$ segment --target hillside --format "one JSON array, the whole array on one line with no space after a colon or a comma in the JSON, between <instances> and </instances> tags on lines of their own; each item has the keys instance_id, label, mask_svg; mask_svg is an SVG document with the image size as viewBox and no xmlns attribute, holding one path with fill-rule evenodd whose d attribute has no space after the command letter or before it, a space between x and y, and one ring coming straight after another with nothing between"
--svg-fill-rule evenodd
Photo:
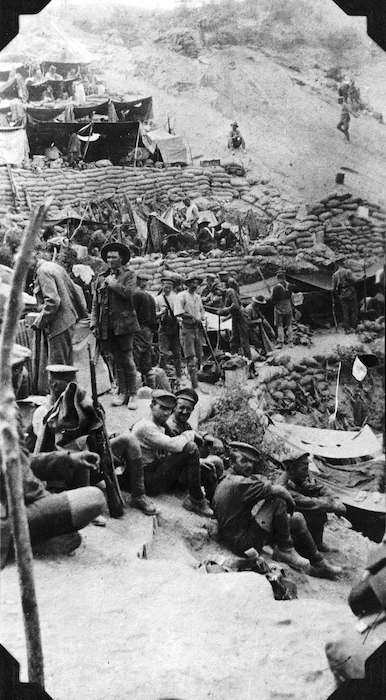
<instances>
[{"instance_id":1,"label":"hillside","mask_svg":"<svg viewBox=\"0 0 386 700\"><path fill-rule=\"evenodd\" d=\"M351 192L380 201L384 196L383 182L386 171L385 141L386 126L362 111L359 118L351 120L351 143L347 144L336 128L340 112L337 102L336 80L327 79L326 72L334 68L355 78L364 100L386 115L386 61L382 52L369 39L365 33L362 20L348 18L330 1L324 0L306 14L304 3L289 5L284 12L275 0L260 3L258 16L249 2L239 3L225 0L221 3L210 3L201 9L146 13L133 8L111 9L101 21L99 12L91 13L77 4L77 13L52 11L46 15L60 21L60 28L98 57L94 67L108 89L121 94L136 92L153 95L156 122L166 125L168 116L175 131L187 140L193 157L224 158L229 156L226 140L231 120L237 119L248 146L243 161L253 173L269 177L292 198L307 202L314 201L333 189L336 172L342 167L346 168L346 182ZM198 56L195 60L173 50L172 42L178 28L179 33L190 29L198 45ZM43 11L39 16L23 22L20 40L25 36L26 53L28 37L47 29ZM205 10L208 21L207 47L200 44L196 22ZM250 20L245 15L249 6L251 13Z\"/></svg>"}]
</instances>

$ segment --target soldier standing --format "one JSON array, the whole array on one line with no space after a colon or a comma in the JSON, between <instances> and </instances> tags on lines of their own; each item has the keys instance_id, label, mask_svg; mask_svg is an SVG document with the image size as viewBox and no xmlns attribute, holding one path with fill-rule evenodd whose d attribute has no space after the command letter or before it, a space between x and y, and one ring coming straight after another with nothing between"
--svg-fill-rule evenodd
<instances>
[{"instance_id":1,"label":"soldier standing","mask_svg":"<svg viewBox=\"0 0 386 700\"><path fill-rule=\"evenodd\" d=\"M193 389L198 388L198 370L201 364L203 354L202 343L202 325L205 318L205 313L201 297L197 292L197 288L201 281L201 277L194 272L191 272L186 279L187 289L179 293L176 298L174 312L176 316L181 322L181 328L180 337Z\"/></svg>"},{"instance_id":2,"label":"soldier standing","mask_svg":"<svg viewBox=\"0 0 386 700\"><path fill-rule=\"evenodd\" d=\"M112 401L112 406L128 405L129 409L137 408L136 395L136 370L133 355L133 334L140 329L133 302L133 294L135 290L135 276L133 272L124 267L130 258L130 249L122 243L112 242L102 247L101 256L108 266L107 270L99 275L96 284L93 301L90 325L92 331L99 342L102 351L113 358L115 365L119 393Z\"/></svg>"},{"instance_id":3,"label":"soldier standing","mask_svg":"<svg viewBox=\"0 0 386 700\"><path fill-rule=\"evenodd\" d=\"M159 365L165 371L169 354L172 354L178 382L181 378L181 372L182 368L181 361L181 348L179 336L179 324L174 312L175 303L177 295L173 289L173 277L166 271L162 277L162 281L163 285L161 293L156 298L156 312L159 322L158 341L160 357Z\"/></svg>"}]
</instances>

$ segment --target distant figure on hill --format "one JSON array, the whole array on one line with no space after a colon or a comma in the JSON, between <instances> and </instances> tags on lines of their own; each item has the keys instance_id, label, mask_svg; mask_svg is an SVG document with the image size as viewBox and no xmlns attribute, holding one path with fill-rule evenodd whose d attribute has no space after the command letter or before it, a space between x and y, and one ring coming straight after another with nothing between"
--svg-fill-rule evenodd
<instances>
[{"instance_id":1,"label":"distant figure on hill","mask_svg":"<svg viewBox=\"0 0 386 700\"><path fill-rule=\"evenodd\" d=\"M237 122L233 122L231 125L231 130L228 137L228 146L232 151L241 147L245 151L245 141L240 132Z\"/></svg>"},{"instance_id":2,"label":"distant figure on hill","mask_svg":"<svg viewBox=\"0 0 386 700\"><path fill-rule=\"evenodd\" d=\"M349 132L350 114L356 118L357 116L350 108L347 102L341 97L337 100L342 106L340 120L336 128L341 131L345 136L346 139L349 143L350 139Z\"/></svg>"}]
</instances>

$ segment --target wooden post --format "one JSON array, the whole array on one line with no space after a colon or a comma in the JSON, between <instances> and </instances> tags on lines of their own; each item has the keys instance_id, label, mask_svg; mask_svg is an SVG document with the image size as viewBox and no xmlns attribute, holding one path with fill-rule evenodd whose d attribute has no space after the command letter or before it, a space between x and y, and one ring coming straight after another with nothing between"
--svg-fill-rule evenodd
<instances>
[{"instance_id":1,"label":"wooden post","mask_svg":"<svg viewBox=\"0 0 386 700\"><path fill-rule=\"evenodd\" d=\"M32 216L24 235L20 250L20 254L14 272L9 298L6 306L0 344L0 464L5 483L18 571L26 639L29 682L34 682L44 688L43 658L38 611L33 572L33 559L24 499L17 424L17 411L12 382L11 355L19 320L23 306L22 295L29 265L35 246L36 239L45 219L51 200L47 201L39 207Z\"/></svg>"}]
</instances>

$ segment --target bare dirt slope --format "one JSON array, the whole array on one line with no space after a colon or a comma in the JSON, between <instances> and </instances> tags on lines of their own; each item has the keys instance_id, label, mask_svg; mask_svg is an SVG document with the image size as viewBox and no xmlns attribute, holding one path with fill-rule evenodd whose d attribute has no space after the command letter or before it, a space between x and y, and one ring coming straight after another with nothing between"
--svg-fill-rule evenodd
<instances>
[{"instance_id":1,"label":"bare dirt slope","mask_svg":"<svg viewBox=\"0 0 386 700\"><path fill-rule=\"evenodd\" d=\"M344 600L366 554L369 541L335 523L328 531L326 541L335 548L344 534L347 544L345 556L329 555L344 566L342 583L310 579L302 574L291 574L299 588L299 601L273 601L270 585L265 578L253 573L230 573L213 575L196 572L193 567L201 558L225 552L207 534L204 525L210 522L183 510L177 497L164 496L159 499L162 515L148 561L137 559L133 543L149 539L151 519L129 509L122 521L109 521L106 530L89 526L84 530L84 543L73 557L58 559L37 559L35 565L46 667L46 688L55 700L116 700L144 698L154 700L164 697L178 697L187 700L270 699L325 700L333 690L333 681L324 653L325 643L335 637L353 618ZM25 680L25 652L16 567L10 564L2 573L2 641L21 663Z\"/></svg>"},{"instance_id":2,"label":"bare dirt slope","mask_svg":"<svg viewBox=\"0 0 386 700\"><path fill-rule=\"evenodd\" d=\"M282 189L295 198L308 202L315 201L334 188L335 175L342 166L355 171L346 173L346 182L350 190L372 200L382 201L385 195L383 183L386 170L385 144L386 127L366 114L351 120L352 141L349 145L337 130L340 110L335 93L322 84L320 73L308 71L305 75L280 64L273 58L261 52L244 47L203 50L199 59L194 60L175 53L163 46L149 44L129 50L122 47L116 50L110 45L104 55L102 76L108 86L122 93L136 89L154 96L156 120L165 124L169 115L176 131L188 141L193 156L229 158L226 140L231 121L237 119L247 144L247 151L241 158L252 172L270 177Z\"/></svg>"}]
</instances>

